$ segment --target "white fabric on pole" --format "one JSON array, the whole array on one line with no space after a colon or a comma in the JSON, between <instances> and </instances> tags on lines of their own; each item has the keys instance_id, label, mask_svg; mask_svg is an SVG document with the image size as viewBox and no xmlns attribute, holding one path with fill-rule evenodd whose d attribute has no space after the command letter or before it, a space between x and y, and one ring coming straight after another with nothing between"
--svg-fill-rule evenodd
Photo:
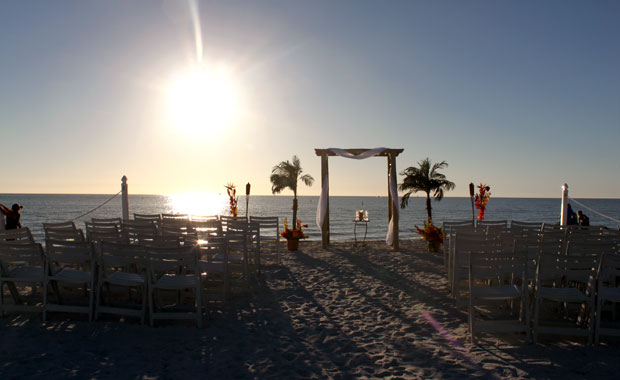
<instances>
[{"instance_id":1,"label":"white fabric on pole","mask_svg":"<svg viewBox=\"0 0 620 380\"><path fill-rule=\"evenodd\" d=\"M386 243L391 246L393 245L394 237L394 214L398 212L398 196L396 184L396 179L392 176L390 170L389 179L389 188L390 194L392 199L393 207L392 217L390 218L387 236L386 237Z\"/></svg>"},{"instance_id":2,"label":"white fabric on pole","mask_svg":"<svg viewBox=\"0 0 620 380\"><path fill-rule=\"evenodd\" d=\"M388 148L383 147L381 148L376 148L370 149L364 152L357 155L352 154L343 149L335 148L326 149L332 152L339 156L347 158L356 159L365 159L376 155L388 149Z\"/></svg>"},{"instance_id":3,"label":"white fabric on pole","mask_svg":"<svg viewBox=\"0 0 620 380\"><path fill-rule=\"evenodd\" d=\"M327 205L329 186L329 176L325 176L327 177L323 180L323 184L319 201L317 206L316 223L320 231L322 231L322 227L326 216L327 209Z\"/></svg>"},{"instance_id":4,"label":"white fabric on pole","mask_svg":"<svg viewBox=\"0 0 620 380\"><path fill-rule=\"evenodd\" d=\"M327 203L329 187L328 178L325 177L319 201L317 206L316 223L319 229L322 231L322 227L327 213ZM389 148L382 147L370 149L357 155L355 155L343 149L337 148L328 148L328 150L339 156L354 159L363 159L372 157L383 152ZM397 194L394 180L394 191L393 193L390 184L390 193ZM393 230L390 227L389 231ZM391 234L388 231L388 236ZM393 231L391 233L393 236ZM394 195L392 195L393 199Z\"/></svg>"}]
</instances>

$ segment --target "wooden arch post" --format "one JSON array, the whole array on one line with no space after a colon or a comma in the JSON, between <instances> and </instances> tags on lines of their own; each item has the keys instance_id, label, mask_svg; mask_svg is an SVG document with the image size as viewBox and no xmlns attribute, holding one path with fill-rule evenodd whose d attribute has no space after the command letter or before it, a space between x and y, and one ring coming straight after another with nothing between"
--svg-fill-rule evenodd
<instances>
[{"instance_id":1,"label":"wooden arch post","mask_svg":"<svg viewBox=\"0 0 620 380\"><path fill-rule=\"evenodd\" d=\"M393 216L394 223L393 227L394 235L394 239L392 245L393 249L399 249L399 231L398 224L399 220L398 203L398 198L393 202L390 190L390 176L396 179L396 157L405 150L403 149L386 149L381 152L374 155L387 157L388 187L388 223ZM315 149L316 155L321 157L321 183L322 189L327 185L326 204L326 211L323 222L321 226L322 243L323 249L329 245L330 239L329 201L329 180L328 157L338 155L329 149ZM347 152L353 155L359 155L372 149L343 149Z\"/></svg>"}]
</instances>

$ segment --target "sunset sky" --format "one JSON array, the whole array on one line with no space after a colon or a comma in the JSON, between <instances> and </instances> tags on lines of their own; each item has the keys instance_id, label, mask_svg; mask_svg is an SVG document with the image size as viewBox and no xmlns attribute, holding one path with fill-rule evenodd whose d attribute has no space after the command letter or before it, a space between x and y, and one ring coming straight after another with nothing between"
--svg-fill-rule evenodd
<instances>
[{"instance_id":1,"label":"sunset sky","mask_svg":"<svg viewBox=\"0 0 620 380\"><path fill-rule=\"evenodd\" d=\"M130 193L159 194L190 192L224 193L226 183L252 183L254 194L270 194L269 175L274 164L298 154L304 169L318 181L311 189L300 185L300 195L320 194L320 161L313 148L405 148L397 161L398 172L426 157L450 163L444 174L458 186L449 196L468 196L468 182L490 184L494 196L560 197L562 183L568 183L573 197L620 198L620 17L619 1L195 1L124 0L90 1L0 1L0 117L3 170L0 193L117 193L122 175L129 177ZM331 195L387 195L386 158L358 161L330 158Z\"/></svg>"}]
</instances>

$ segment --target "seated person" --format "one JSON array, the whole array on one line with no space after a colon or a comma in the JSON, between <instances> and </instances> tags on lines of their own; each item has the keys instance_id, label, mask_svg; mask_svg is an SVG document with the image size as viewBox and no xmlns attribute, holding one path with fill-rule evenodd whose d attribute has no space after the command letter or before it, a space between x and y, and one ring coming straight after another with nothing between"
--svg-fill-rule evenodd
<instances>
[{"instance_id":1,"label":"seated person","mask_svg":"<svg viewBox=\"0 0 620 380\"><path fill-rule=\"evenodd\" d=\"M578 220L577 216L573 210L569 202L567 209L567 225L576 225L578 224Z\"/></svg>"},{"instance_id":2,"label":"seated person","mask_svg":"<svg viewBox=\"0 0 620 380\"><path fill-rule=\"evenodd\" d=\"M589 221L589 217L584 214L580 209L577 214L578 216L579 225L584 226L588 226L590 225Z\"/></svg>"}]
</instances>

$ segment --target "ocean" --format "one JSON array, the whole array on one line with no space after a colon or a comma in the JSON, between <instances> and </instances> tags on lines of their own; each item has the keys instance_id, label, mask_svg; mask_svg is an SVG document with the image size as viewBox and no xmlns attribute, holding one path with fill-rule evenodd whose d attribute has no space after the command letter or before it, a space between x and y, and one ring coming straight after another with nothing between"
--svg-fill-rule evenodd
<instances>
[{"instance_id":1,"label":"ocean","mask_svg":"<svg viewBox=\"0 0 620 380\"><path fill-rule=\"evenodd\" d=\"M110 199L113 195L41 194L0 194L0 203L10 207L14 203L23 204L22 225L31 229L37 241L43 242L44 237L42 223L74 220L79 227L84 228L84 222L93 218L121 217L121 200L119 195L106 204L85 216L79 217ZM331 240L353 240L355 211L359 209L369 210L369 220L366 240L385 240L388 224L388 197L348 196L330 196L330 209ZM202 215L227 214L228 198L222 195L195 194L179 195L135 195L129 194L129 215L136 213L150 214L159 213L186 213ZM486 209L485 220L498 220L539 221L554 224L560 221L561 198L509 198L491 197ZM249 196L249 214L259 216L279 216L280 220L292 218L292 196L279 195L275 196ZM433 219L437 223L449 220L459 220L472 219L471 200L465 197L448 197L439 202L432 201ZM410 198L408 207L400 210L400 238L418 237L413 225L421 226L426 217L425 197ZM320 232L315 222L318 196L301 196L299 200L298 219L309 226L306 230L310 240L321 240ZM580 203L615 219L620 219L620 199L577 199ZM610 228L619 228L619 223L600 216L573 203L574 211L581 209L589 216L592 225L604 225ZM239 215L245 215L246 201L244 196L239 196ZM357 226L358 239L363 238L364 226Z\"/></svg>"}]
</instances>

